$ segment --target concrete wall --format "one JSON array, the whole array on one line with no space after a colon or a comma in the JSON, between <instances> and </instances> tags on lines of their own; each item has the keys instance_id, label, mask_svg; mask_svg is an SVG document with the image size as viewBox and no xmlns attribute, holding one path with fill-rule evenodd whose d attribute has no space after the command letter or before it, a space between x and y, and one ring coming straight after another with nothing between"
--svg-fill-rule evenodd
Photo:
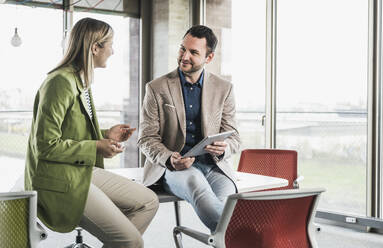
<instances>
[{"instance_id":1,"label":"concrete wall","mask_svg":"<svg viewBox=\"0 0 383 248\"><path fill-rule=\"evenodd\" d=\"M140 20L132 18L129 21L129 55L124 57L129 59L129 96L123 99L123 108L124 110L122 118L122 123L126 123L134 127L138 128L139 124L139 97L140 91L139 93L140 55L140 48L139 50L140 42L139 34L140 24ZM123 153L123 159L121 159L121 167L139 167L139 156L138 149L136 144L137 138L137 132L135 132L126 143L126 148Z\"/></svg>"},{"instance_id":2,"label":"concrete wall","mask_svg":"<svg viewBox=\"0 0 383 248\"><path fill-rule=\"evenodd\" d=\"M155 78L174 70L177 66L177 55L180 43L184 34L189 27L189 17L190 15L189 0L157 0L153 2L153 78Z\"/></svg>"},{"instance_id":3,"label":"concrete wall","mask_svg":"<svg viewBox=\"0 0 383 248\"><path fill-rule=\"evenodd\" d=\"M218 39L218 44L216 50L214 59L206 68L211 71L231 81L231 76L228 72L227 66L225 69L225 61L231 60L231 38L232 16L231 14L232 10L232 0L206 0L206 25L212 29L216 35Z\"/></svg>"}]
</instances>

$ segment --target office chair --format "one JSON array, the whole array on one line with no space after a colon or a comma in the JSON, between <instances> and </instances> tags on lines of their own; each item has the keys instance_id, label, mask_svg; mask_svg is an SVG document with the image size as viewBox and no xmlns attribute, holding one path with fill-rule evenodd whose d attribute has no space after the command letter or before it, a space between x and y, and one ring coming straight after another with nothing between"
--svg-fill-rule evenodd
<instances>
[{"instance_id":1,"label":"office chair","mask_svg":"<svg viewBox=\"0 0 383 248\"><path fill-rule=\"evenodd\" d=\"M278 188L277 190L284 189L288 189L299 188L299 182L303 180L303 176L297 177L297 152L292 150L266 149L247 149L242 151L238 167L238 171L242 172L258 174L269 176L284 178L288 180L289 182L288 186L282 188Z\"/></svg>"},{"instance_id":2,"label":"office chair","mask_svg":"<svg viewBox=\"0 0 383 248\"><path fill-rule=\"evenodd\" d=\"M47 234L43 228L37 222L37 192L33 191L24 191L22 192L18 192L0 193L0 244L2 248L26 247L31 248L36 248L39 242L47 238Z\"/></svg>"},{"instance_id":3,"label":"office chair","mask_svg":"<svg viewBox=\"0 0 383 248\"><path fill-rule=\"evenodd\" d=\"M92 247L84 243L83 242L83 238L81 234L81 232L83 229L79 227L78 226L75 230L77 231L77 235L75 239L75 242L67 246L64 247L67 248L92 248ZM17 180L15 184L12 188L11 191L14 192L23 191L24 189L24 174L23 172ZM44 229L43 228L38 222L37 224L43 231ZM47 236L47 233L44 231L45 236L44 240ZM2 244L2 239L0 239L0 244ZM37 204L37 198L35 199L36 203L34 204ZM0 236L2 232L1 233L2 228L1 230L0 228ZM13 195L15 193L8 193ZM0 201L1 199L1 193L0 195ZM3 248L1 245L0 247ZM0 226L1 228L1 224Z\"/></svg>"},{"instance_id":4,"label":"office chair","mask_svg":"<svg viewBox=\"0 0 383 248\"><path fill-rule=\"evenodd\" d=\"M173 235L177 248L182 248L182 244L178 238L178 234L182 233L213 247L220 248L301 248L318 247L314 237L315 231L313 221L320 194L326 190L320 188L318 189L300 189L251 192L230 195L227 200L223 212L216 229L212 234L207 234L188 228L182 226L173 228Z\"/></svg>"}]
</instances>

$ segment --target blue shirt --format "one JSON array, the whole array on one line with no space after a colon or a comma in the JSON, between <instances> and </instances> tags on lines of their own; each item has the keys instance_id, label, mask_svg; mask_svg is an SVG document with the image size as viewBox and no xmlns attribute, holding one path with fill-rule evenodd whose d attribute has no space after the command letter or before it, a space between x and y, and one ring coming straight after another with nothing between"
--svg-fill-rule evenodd
<instances>
[{"instance_id":1,"label":"blue shirt","mask_svg":"<svg viewBox=\"0 0 383 248\"><path fill-rule=\"evenodd\" d=\"M189 150L200 141L202 140L201 121L201 104L202 86L204 77L204 73L202 72L200 77L197 82L193 84L187 81L182 71L179 68L178 70L180 78L183 95L185 109L186 121L186 138L185 145L181 151L181 155L185 154Z\"/></svg>"},{"instance_id":2,"label":"blue shirt","mask_svg":"<svg viewBox=\"0 0 383 248\"><path fill-rule=\"evenodd\" d=\"M197 82L193 84L187 81L182 71L179 68L178 70L180 78L183 95L185 111L186 119L186 138L185 145L180 153L182 155L188 151L195 145L202 140L201 117L201 104L202 88L204 77L204 72L203 70ZM207 154L203 154L205 155L197 156L195 161L193 165L202 171L206 174L208 172L216 165L212 158Z\"/></svg>"}]
</instances>

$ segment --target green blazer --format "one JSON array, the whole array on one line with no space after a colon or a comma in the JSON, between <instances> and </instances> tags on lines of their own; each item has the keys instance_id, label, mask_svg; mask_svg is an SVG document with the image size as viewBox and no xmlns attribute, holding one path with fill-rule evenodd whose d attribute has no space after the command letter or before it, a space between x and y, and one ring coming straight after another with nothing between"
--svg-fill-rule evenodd
<instances>
[{"instance_id":1,"label":"green blazer","mask_svg":"<svg viewBox=\"0 0 383 248\"><path fill-rule=\"evenodd\" d=\"M87 111L87 103L85 98L81 79L73 67L66 67L49 74L38 91L34 103L32 123L27 152L25 174L25 190L38 190L38 216L43 223L52 230L59 232L68 232L73 230L79 223L83 213L90 185L93 166L103 167L103 157L96 154L96 140L101 139L104 133L99 127L92 98L93 121Z\"/></svg>"}]
</instances>

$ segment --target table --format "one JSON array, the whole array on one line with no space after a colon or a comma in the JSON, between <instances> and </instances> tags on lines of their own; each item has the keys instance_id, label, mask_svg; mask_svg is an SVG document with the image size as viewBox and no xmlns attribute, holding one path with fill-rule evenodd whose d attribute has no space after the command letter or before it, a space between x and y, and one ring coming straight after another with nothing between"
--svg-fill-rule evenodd
<instances>
[{"instance_id":1,"label":"table","mask_svg":"<svg viewBox=\"0 0 383 248\"><path fill-rule=\"evenodd\" d=\"M248 191L252 191L283 187L288 185L288 180L280 178L266 176L248 173L239 172L235 172L237 179L236 183L237 187L239 193ZM159 189L154 189L154 191L157 195L160 203L173 202L175 207L176 224L180 227L180 208L179 201L183 200L173 195ZM143 168L120 168L118 169L106 169L109 171L122 176L138 182L138 183L142 183L143 173ZM11 191L19 191L24 190L24 173L19 179Z\"/></svg>"},{"instance_id":2,"label":"table","mask_svg":"<svg viewBox=\"0 0 383 248\"><path fill-rule=\"evenodd\" d=\"M260 175L256 174L235 171L237 179L236 183L237 187L239 193L251 191L255 191L274 188L283 187L288 185L288 180L280 178ZM121 168L117 169L108 169L108 171L112 172L140 183L142 182L143 174L143 168ZM162 202L164 201L159 201Z\"/></svg>"},{"instance_id":3,"label":"table","mask_svg":"<svg viewBox=\"0 0 383 248\"><path fill-rule=\"evenodd\" d=\"M272 177L249 173L239 172L235 172L237 179L236 183L237 187L239 193L244 192L261 190L274 188L283 187L288 185L288 180L280 178ZM180 226L180 208L179 201L183 200L172 194L170 194L162 190L158 190L154 189L154 191L157 195L160 203L174 202L176 223L177 226ZM121 168L119 169L107 169L109 171L122 176L130 179L139 183L142 183L143 173L143 168Z\"/></svg>"}]
</instances>

